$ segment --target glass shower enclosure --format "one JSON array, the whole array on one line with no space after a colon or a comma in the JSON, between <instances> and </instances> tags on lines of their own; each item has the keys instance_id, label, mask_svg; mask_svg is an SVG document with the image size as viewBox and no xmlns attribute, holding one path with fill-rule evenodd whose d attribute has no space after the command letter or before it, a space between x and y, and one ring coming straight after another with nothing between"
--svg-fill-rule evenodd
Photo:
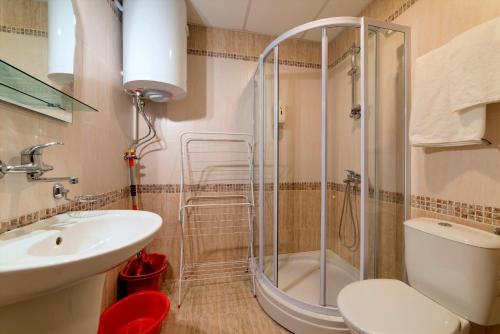
<instances>
[{"instance_id":1,"label":"glass shower enclosure","mask_svg":"<svg viewBox=\"0 0 500 334\"><path fill-rule=\"evenodd\" d=\"M410 35L407 27L361 17L338 17L313 21L294 28L275 39L261 55L255 78L256 90L254 124L255 148L254 152L255 188L257 203L255 222L255 269L258 285L257 297L267 312L272 316L280 313L281 301L303 311L340 317L337 307L337 294L346 285L354 281L370 278L403 278L402 223L409 215L409 158L407 136L409 108L409 75ZM275 319L293 332L300 332L290 319L283 324L281 313ZM290 55L304 53L306 61L291 61Z\"/></svg>"}]
</instances>

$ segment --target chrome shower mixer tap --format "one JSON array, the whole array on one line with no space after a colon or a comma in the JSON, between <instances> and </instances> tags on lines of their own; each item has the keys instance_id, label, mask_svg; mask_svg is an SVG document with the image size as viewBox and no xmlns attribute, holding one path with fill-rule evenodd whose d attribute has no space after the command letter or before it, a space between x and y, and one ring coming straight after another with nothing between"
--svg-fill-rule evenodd
<instances>
[{"instance_id":1,"label":"chrome shower mixer tap","mask_svg":"<svg viewBox=\"0 0 500 334\"><path fill-rule=\"evenodd\" d=\"M345 178L344 183L350 183L359 184L361 181L361 174L358 173L352 170L348 170L348 169L344 171L346 171L347 175L346 180Z\"/></svg>"}]
</instances>

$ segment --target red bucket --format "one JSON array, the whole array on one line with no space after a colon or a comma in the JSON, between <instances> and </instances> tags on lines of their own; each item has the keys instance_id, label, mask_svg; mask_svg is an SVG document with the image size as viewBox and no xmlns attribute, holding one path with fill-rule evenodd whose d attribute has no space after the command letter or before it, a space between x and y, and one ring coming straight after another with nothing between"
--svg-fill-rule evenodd
<instances>
[{"instance_id":1,"label":"red bucket","mask_svg":"<svg viewBox=\"0 0 500 334\"><path fill-rule=\"evenodd\" d=\"M109 307L101 316L99 325L98 334L160 334L162 325L170 309L170 302L166 296L160 292L154 291L144 291L130 295Z\"/></svg>"},{"instance_id":2,"label":"red bucket","mask_svg":"<svg viewBox=\"0 0 500 334\"><path fill-rule=\"evenodd\" d=\"M129 261L119 275L119 279L122 283L121 285L124 287L126 295L145 290L160 290L163 279L163 275L167 267L167 259L166 255L154 253L148 254L142 252L139 259L136 257Z\"/></svg>"}]
</instances>

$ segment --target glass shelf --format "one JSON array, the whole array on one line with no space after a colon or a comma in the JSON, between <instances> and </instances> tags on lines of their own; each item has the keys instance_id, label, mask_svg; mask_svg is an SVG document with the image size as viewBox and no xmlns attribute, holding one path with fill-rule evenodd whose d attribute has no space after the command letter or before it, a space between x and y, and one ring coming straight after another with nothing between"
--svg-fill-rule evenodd
<instances>
[{"instance_id":1,"label":"glass shelf","mask_svg":"<svg viewBox=\"0 0 500 334\"><path fill-rule=\"evenodd\" d=\"M97 112L97 110L40 80L9 64L0 59L0 100L1 100L57 118L60 118L61 113L77 111L90 112Z\"/></svg>"}]
</instances>

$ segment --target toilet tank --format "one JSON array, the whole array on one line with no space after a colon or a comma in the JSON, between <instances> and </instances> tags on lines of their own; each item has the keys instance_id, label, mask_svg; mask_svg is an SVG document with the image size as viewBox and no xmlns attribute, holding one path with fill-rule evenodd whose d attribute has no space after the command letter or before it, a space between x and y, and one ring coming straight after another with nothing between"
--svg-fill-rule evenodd
<instances>
[{"instance_id":1,"label":"toilet tank","mask_svg":"<svg viewBox=\"0 0 500 334\"><path fill-rule=\"evenodd\" d=\"M456 314L472 322L483 325L500 324L500 236L481 230L440 220L425 218L410 219L404 223L405 239L405 255L406 267L409 284L414 288Z\"/></svg>"}]
</instances>

